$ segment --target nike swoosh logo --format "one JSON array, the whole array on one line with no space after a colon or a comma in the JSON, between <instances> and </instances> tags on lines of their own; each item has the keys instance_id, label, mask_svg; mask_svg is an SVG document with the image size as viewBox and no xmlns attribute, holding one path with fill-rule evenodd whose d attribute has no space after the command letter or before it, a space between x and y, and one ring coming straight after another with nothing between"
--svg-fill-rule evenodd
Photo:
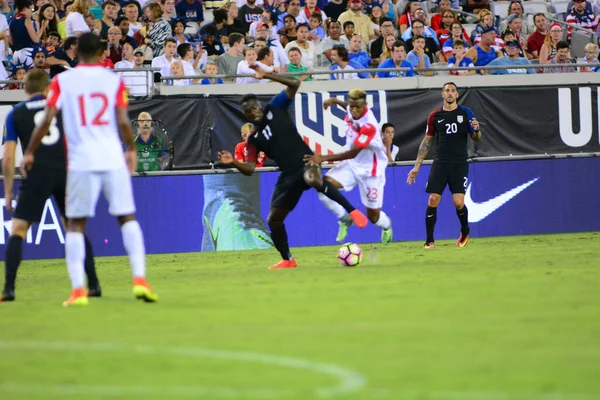
<instances>
[{"instance_id":1,"label":"nike swoosh logo","mask_svg":"<svg viewBox=\"0 0 600 400\"><path fill-rule=\"evenodd\" d=\"M436 122L440 123L444 121L444 119L440 119L442 120L439 120Z\"/></svg>"},{"instance_id":2,"label":"nike swoosh logo","mask_svg":"<svg viewBox=\"0 0 600 400\"><path fill-rule=\"evenodd\" d=\"M498 196L485 202L474 202L471 197L471 184L468 185L465 195L465 204L469 211L468 223L476 223L481 221L497 210L513 198L537 181L539 177L533 179Z\"/></svg>"}]
</instances>

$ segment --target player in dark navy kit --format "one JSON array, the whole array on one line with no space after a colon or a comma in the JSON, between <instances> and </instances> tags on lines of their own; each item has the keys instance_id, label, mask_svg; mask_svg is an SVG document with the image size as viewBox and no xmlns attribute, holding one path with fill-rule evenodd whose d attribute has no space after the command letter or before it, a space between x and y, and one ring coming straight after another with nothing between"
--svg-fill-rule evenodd
<instances>
[{"instance_id":1,"label":"player in dark navy kit","mask_svg":"<svg viewBox=\"0 0 600 400\"><path fill-rule=\"evenodd\" d=\"M64 138L60 121L53 121L48 133L42 140L42 146L35 152L36 164L23 180L19 190L18 202L13 214L11 233L5 249L5 284L0 301L14 301L15 280L22 255L22 243L32 223L40 221L47 200L52 194L63 217L65 213L66 162ZM8 211L12 211L13 184L15 166L14 155L19 138L23 149L27 147L36 123L43 119L43 112L46 105L46 97L50 83L48 75L41 69L33 69L26 75L24 86L29 100L17 104L6 117L4 141L5 147L2 163L4 177L5 205ZM89 296L101 297L101 289L96 274L91 244L86 236L86 251L85 270L88 277Z\"/></svg>"},{"instance_id":2,"label":"player in dark navy kit","mask_svg":"<svg viewBox=\"0 0 600 400\"><path fill-rule=\"evenodd\" d=\"M450 82L443 85L442 94L444 101L444 106L435 110L428 116L426 135L421 144L414 168L409 172L407 180L408 185L415 183L419 169L431 146L434 136L436 140L436 157L432 166L426 188L426 192L430 193L426 215L426 224L427 236L425 248L434 248L434 231L437 215L437 208L444 190L447 184L451 192L454 205L461 224L461 232L457 244L459 248L467 245L470 232L468 224L468 211L464 203L464 196L468 181L467 142L469 135L473 141L479 141L481 137L480 127L471 110L457 104L458 90L454 83Z\"/></svg>"},{"instance_id":3,"label":"player in dark navy kit","mask_svg":"<svg viewBox=\"0 0 600 400\"><path fill-rule=\"evenodd\" d=\"M271 239L284 260L268 269L293 268L297 265L290 252L284 221L289 212L294 209L304 191L312 187L342 206L350 215L355 224L360 228L367 226L367 217L350 204L332 183L322 179L321 172L318 166L305 166L304 155L314 153L304 141L287 111L300 86L301 82L297 79L264 72L257 67L256 79L266 78L286 85L287 89L273 97L264 108L253 94L243 96L241 100L242 109L247 120L254 124L254 129L248 138L247 145L248 156L246 162L235 161L231 153L224 151L219 153L219 162L226 164L230 164L246 175L250 175L254 172L259 152L264 152L266 156L276 162L280 170L280 174L272 195L269 215L267 220L271 233Z\"/></svg>"}]
</instances>

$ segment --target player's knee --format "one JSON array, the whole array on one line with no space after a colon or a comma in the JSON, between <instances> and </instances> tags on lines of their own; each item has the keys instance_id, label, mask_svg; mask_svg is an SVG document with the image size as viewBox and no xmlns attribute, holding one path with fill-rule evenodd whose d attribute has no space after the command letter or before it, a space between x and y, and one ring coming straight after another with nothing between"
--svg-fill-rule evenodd
<instances>
[{"instance_id":1,"label":"player's knee","mask_svg":"<svg viewBox=\"0 0 600 400\"><path fill-rule=\"evenodd\" d=\"M305 171L304 175L304 179L307 185L314 188L319 189L323 186L323 181L320 172L314 168L312 168Z\"/></svg>"},{"instance_id":2,"label":"player's knee","mask_svg":"<svg viewBox=\"0 0 600 400\"><path fill-rule=\"evenodd\" d=\"M441 199L441 195L433 193L431 193L429 197L428 204L428 206L432 207L436 207L438 206Z\"/></svg>"},{"instance_id":3,"label":"player's knee","mask_svg":"<svg viewBox=\"0 0 600 400\"><path fill-rule=\"evenodd\" d=\"M453 203L456 209L461 210L464 206L464 196L453 196Z\"/></svg>"},{"instance_id":4,"label":"player's knee","mask_svg":"<svg viewBox=\"0 0 600 400\"><path fill-rule=\"evenodd\" d=\"M267 219L267 223L271 231L277 229L281 228L283 225L283 218L275 214L270 214Z\"/></svg>"},{"instance_id":5,"label":"player's knee","mask_svg":"<svg viewBox=\"0 0 600 400\"><path fill-rule=\"evenodd\" d=\"M16 236L18 236L24 239L30 226L30 224L26 221L19 219L13 219L12 222L11 235Z\"/></svg>"},{"instance_id":6,"label":"player's knee","mask_svg":"<svg viewBox=\"0 0 600 400\"><path fill-rule=\"evenodd\" d=\"M133 214L129 214L131 215L119 216L116 218L121 226L130 221L136 220L135 219L135 215Z\"/></svg>"},{"instance_id":7,"label":"player's knee","mask_svg":"<svg viewBox=\"0 0 600 400\"><path fill-rule=\"evenodd\" d=\"M71 232L79 232L83 233L85 231L86 219L84 218L73 218L68 220L67 225L67 230Z\"/></svg>"},{"instance_id":8,"label":"player's knee","mask_svg":"<svg viewBox=\"0 0 600 400\"><path fill-rule=\"evenodd\" d=\"M368 218L370 222L374 224L378 222L380 217L380 209L367 209L367 218Z\"/></svg>"}]
</instances>

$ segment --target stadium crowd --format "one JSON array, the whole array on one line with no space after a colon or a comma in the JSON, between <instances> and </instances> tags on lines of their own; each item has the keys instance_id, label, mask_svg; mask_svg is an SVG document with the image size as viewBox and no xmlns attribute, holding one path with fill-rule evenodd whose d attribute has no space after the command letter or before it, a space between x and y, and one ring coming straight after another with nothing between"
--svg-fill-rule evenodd
<instances>
[{"instance_id":1,"label":"stadium crowd","mask_svg":"<svg viewBox=\"0 0 600 400\"><path fill-rule=\"evenodd\" d=\"M454 70L450 74L463 75L478 73L509 74L600 71L596 68L562 66L540 70L531 64L582 63L597 63L598 44L590 38L585 45L584 56L578 60L571 55L571 42L574 25L595 33L598 29L600 4L579 0L569 3L565 12L552 13L553 5L529 18L524 4L518 1L491 3L487 0L443 0L424 2L413 0L248 0L227 1L175 0L34 0L0 0L0 59L7 68L0 70L0 79L21 80L29 68L43 68L51 77L78 63L75 49L78 35L91 31L103 38L106 48L101 60L107 68L134 69L121 73L132 95L147 95L153 80L158 81L161 76L188 76L206 74L204 79L176 79L165 81L167 85L220 84L229 81L240 83L255 83L260 81L251 77L225 79L209 77L218 74L252 74L257 66L267 71L298 73L299 79L363 79L413 76L419 73L433 76L433 72L417 72L413 68L446 65L450 67L509 66L514 68L488 70ZM368 68L406 68L401 71L351 72ZM310 76L314 70L330 70L330 75ZM504 19L492 12L505 6ZM145 70L150 66L161 71L153 76ZM547 16L555 17L567 23L549 21ZM15 83L4 88L19 89L22 85ZM458 8L471 14L459 13Z\"/></svg>"}]
</instances>

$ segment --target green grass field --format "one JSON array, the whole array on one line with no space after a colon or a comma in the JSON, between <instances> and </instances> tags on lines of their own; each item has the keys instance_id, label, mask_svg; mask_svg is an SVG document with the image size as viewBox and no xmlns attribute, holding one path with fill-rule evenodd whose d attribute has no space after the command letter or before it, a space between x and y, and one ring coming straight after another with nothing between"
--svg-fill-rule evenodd
<instances>
[{"instance_id":1,"label":"green grass field","mask_svg":"<svg viewBox=\"0 0 600 400\"><path fill-rule=\"evenodd\" d=\"M91 300L89 307L64 309L61 305L71 291L63 260L24 262L19 273L16 303L0 304L0 399L284 399L505 400L600 400L600 232L562 235L475 239L465 249L456 249L453 242L438 242L434 250L422 250L422 242L394 243L390 246L364 245L364 262L356 268L343 268L336 263L336 247L294 249L300 267L294 270L269 271L265 267L279 260L275 251L161 255L148 257L149 280L161 297L159 304L138 303L131 297L130 270L125 258L104 258L97 261L105 297Z\"/></svg>"}]
</instances>

